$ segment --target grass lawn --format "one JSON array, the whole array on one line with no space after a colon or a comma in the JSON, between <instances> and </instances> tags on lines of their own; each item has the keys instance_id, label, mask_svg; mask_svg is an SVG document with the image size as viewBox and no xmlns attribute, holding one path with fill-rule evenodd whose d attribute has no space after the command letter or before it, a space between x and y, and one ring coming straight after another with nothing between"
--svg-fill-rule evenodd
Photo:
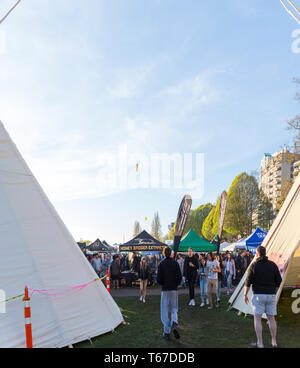
<instances>
[{"instance_id":1,"label":"grass lawn","mask_svg":"<svg viewBox=\"0 0 300 368\"><path fill-rule=\"evenodd\" d=\"M188 299L187 295L179 295L179 318L181 339L176 341L173 335L171 341L162 340L162 325L160 319L160 296L150 296L145 305L139 301L137 297L114 298L121 309L127 323L118 327L116 331L93 339L93 346L88 342L77 344L75 348L119 348L210 348L214 347L227 348L246 348L256 340L253 325L253 317L238 316L235 310L227 311L227 304L228 298L224 296L219 309L208 310L199 306L191 307L187 305ZM290 291L286 291L278 306L278 343L281 348L300 348L300 314L292 314L291 305ZM269 330L264 320L264 337L265 347L271 347Z\"/></svg>"}]
</instances>

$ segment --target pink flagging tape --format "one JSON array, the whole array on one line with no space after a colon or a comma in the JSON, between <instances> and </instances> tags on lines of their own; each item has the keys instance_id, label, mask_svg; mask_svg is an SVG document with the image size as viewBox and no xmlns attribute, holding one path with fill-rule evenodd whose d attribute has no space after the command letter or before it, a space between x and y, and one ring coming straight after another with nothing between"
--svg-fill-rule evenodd
<instances>
[{"instance_id":1,"label":"pink flagging tape","mask_svg":"<svg viewBox=\"0 0 300 368\"><path fill-rule=\"evenodd\" d=\"M47 289L43 290L35 289L30 289L30 296L32 296L35 294L40 294L50 296L56 296L63 295L71 291L80 289L80 290L88 286L97 281L102 280L99 278L96 279L91 281L85 284L81 285L74 286L63 290L59 291L55 289ZM57 291L54 293L50 293L54 291Z\"/></svg>"}]
</instances>

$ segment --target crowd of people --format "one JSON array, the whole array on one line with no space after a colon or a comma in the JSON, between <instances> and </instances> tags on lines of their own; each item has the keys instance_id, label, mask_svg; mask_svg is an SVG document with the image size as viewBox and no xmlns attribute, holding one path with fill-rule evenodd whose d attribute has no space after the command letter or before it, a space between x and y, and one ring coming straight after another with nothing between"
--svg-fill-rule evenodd
<instances>
[{"instance_id":1,"label":"crowd of people","mask_svg":"<svg viewBox=\"0 0 300 368\"><path fill-rule=\"evenodd\" d=\"M171 248L167 247L165 250L165 259L159 264L157 279L162 288L161 297L161 319L164 330L163 338L170 340L170 333L172 330L176 340L180 338L178 330L178 293L177 288L181 284L183 277L187 280L189 287L190 306L194 306L195 302L194 285L199 274L202 305L203 307L207 291L208 299L209 309L213 308L212 298L214 294L217 308L219 305L219 291L224 275L227 286L227 292L230 292L231 281L236 277L241 278L244 271L247 271L244 290L244 300L245 304L249 304L249 299L248 294L251 286L253 291L253 296L251 302L254 318L254 325L257 338L257 342L252 344L252 347L263 348L262 329L262 316L266 314L271 335L273 347L278 347L276 338L277 332L277 327L275 317L277 313L277 307L276 294L282 280L279 270L276 264L268 259L265 247L259 246L256 253L255 259L252 263L251 255L244 251L234 259L229 252L226 256L210 254L196 256L191 247L189 250L188 255L183 261L180 255L178 260L174 259ZM202 281L205 286L201 287ZM170 313L171 319L168 318Z\"/></svg>"},{"instance_id":2,"label":"crowd of people","mask_svg":"<svg viewBox=\"0 0 300 368\"><path fill-rule=\"evenodd\" d=\"M195 287L198 286L200 291L200 303L201 307L207 305L210 310L213 306L213 299L215 299L215 304L218 308L221 297L221 289L226 288L227 295L231 294L233 290L233 285L239 282L254 257L251 252L244 250L234 253L227 252L223 254L214 255L213 253L195 253L191 247L187 255L179 254L175 257L180 269L182 277L179 288L189 288L189 306L195 306ZM113 288L120 289L121 283L122 273L131 271L136 274L136 279L140 280L140 293L139 297L141 302L146 303L147 285L154 285L158 283L157 278L158 269L159 265L164 258L163 254L142 256L137 253L120 254L100 253L86 256L97 274L100 278L104 277L109 269ZM173 251L170 257L174 257Z\"/></svg>"},{"instance_id":3,"label":"crowd of people","mask_svg":"<svg viewBox=\"0 0 300 368\"><path fill-rule=\"evenodd\" d=\"M118 289L121 285L122 273L131 272L136 274L136 278L141 280L141 290L145 290L145 296L146 294L146 289L148 284L155 284L158 266L163 257L162 255L150 255L142 257L136 253L132 253L124 254L120 253L116 254L106 253L96 253L93 255L85 255L99 277L102 278L105 276L107 271L109 271L112 282L114 288ZM140 300L145 302L145 297Z\"/></svg>"},{"instance_id":4,"label":"crowd of people","mask_svg":"<svg viewBox=\"0 0 300 368\"><path fill-rule=\"evenodd\" d=\"M237 253L213 254L214 253L200 254L194 253L193 249L190 248L186 257L180 254L178 256L177 262L179 264L182 276L180 287L189 286L189 305L195 306L195 287L197 284L200 288L200 293L201 307L208 305L210 310L213 306L213 297L214 295L216 308L218 307L220 301L222 288L226 288L227 295L231 294L233 290L233 284L238 284L246 271L253 258L253 256L251 252L244 250Z\"/></svg>"},{"instance_id":5,"label":"crowd of people","mask_svg":"<svg viewBox=\"0 0 300 368\"><path fill-rule=\"evenodd\" d=\"M226 290L227 296L233 292L233 286L238 284L246 272L244 298L245 304L249 303L248 294L251 285L254 293L252 303L257 340L254 347L263 347L261 317L266 313L272 338L272 346L277 347L276 337L277 329L275 318L277 312L276 305L276 292L281 282L281 278L277 265L266 258L265 248L257 247L256 261L252 262L254 257L251 252L244 250L237 252L227 252L223 254L205 253L196 253L190 247L187 255L179 254L175 256L171 248L166 247L163 253L159 255L141 256L135 253L123 254L103 254L87 255L88 260L99 277L103 277L109 271L114 288L120 288L121 273L128 271L135 273L140 283L139 301L146 303L147 287L153 281L161 286L161 318L164 328L164 338L169 340L171 329L176 339L180 338L178 330L178 288L189 288L189 306L196 306L195 287L199 290L200 307L210 309L214 307L218 308L221 298L221 292L222 288Z\"/></svg>"}]
</instances>

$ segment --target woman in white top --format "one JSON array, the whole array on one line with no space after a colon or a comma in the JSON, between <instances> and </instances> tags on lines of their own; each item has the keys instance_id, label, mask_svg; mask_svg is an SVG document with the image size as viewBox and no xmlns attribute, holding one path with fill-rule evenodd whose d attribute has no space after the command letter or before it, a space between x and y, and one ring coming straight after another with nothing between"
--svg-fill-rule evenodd
<instances>
[{"instance_id":1,"label":"woman in white top","mask_svg":"<svg viewBox=\"0 0 300 368\"><path fill-rule=\"evenodd\" d=\"M235 262L230 253L228 253L225 262L225 275L227 286L227 295L229 295L232 291L232 280L235 279L236 275L236 271Z\"/></svg>"}]
</instances>

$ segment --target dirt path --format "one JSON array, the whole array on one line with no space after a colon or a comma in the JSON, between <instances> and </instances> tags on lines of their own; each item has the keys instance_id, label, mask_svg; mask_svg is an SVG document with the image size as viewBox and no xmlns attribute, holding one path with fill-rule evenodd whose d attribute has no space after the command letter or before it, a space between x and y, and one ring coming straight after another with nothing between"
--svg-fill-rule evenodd
<instances>
[{"instance_id":1,"label":"dirt path","mask_svg":"<svg viewBox=\"0 0 300 368\"><path fill-rule=\"evenodd\" d=\"M137 287L128 287L130 288L111 289L111 295L114 297L135 297L133 296L139 297L139 288ZM150 295L155 295L157 296L161 294L161 288L158 287L156 288L149 287L147 290L147 295L152 296ZM178 292L179 295L187 295L189 294L189 290L190 289L187 288L183 289L179 289ZM195 289L195 296L198 297L199 295L199 287ZM226 289L222 289L221 292L222 294L226 293Z\"/></svg>"},{"instance_id":2,"label":"dirt path","mask_svg":"<svg viewBox=\"0 0 300 368\"><path fill-rule=\"evenodd\" d=\"M138 297L139 295L139 288L137 287L132 287L128 288L112 289L111 290L111 295L114 297L127 297L134 296ZM147 295L151 296L152 295L160 295L161 293L161 288L153 288L149 287L147 290ZM184 289L179 289L178 292L180 294L188 294L188 288Z\"/></svg>"}]
</instances>

